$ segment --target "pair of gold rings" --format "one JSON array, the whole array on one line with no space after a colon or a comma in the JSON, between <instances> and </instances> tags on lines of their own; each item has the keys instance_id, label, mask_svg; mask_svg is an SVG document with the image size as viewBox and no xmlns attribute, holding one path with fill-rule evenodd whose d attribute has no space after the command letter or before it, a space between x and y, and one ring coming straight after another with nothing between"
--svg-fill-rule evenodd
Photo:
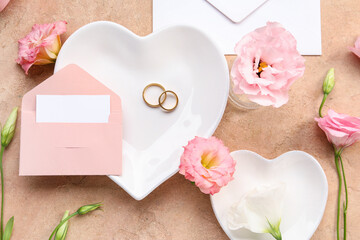
<instances>
[{"instance_id":1,"label":"pair of gold rings","mask_svg":"<svg viewBox=\"0 0 360 240\"><path fill-rule=\"evenodd\" d=\"M157 83L151 83L145 87L142 93L142 96L145 103L150 107L155 108L160 107L164 110L168 112L175 110L178 105L179 100L177 95L174 91L168 90L165 89L161 84ZM158 104L152 104L147 101L145 95L146 91L151 87L157 87L161 89L163 91L158 98ZM175 98L176 101L173 107L172 108L168 108L163 105L165 103L168 94L172 94Z\"/></svg>"}]
</instances>

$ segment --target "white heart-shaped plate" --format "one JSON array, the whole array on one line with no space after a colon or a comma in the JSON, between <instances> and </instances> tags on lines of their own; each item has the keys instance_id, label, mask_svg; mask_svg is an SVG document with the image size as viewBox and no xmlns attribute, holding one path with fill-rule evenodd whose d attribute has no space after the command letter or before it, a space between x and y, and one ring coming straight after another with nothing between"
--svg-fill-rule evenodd
<instances>
[{"instance_id":1,"label":"white heart-shaped plate","mask_svg":"<svg viewBox=\"0 0 360 240\"><path fill-rule=\"evenodd\" d=\"M211 197L212 206L215 214L221 226L230 239L237 240L273 240L270 234L256 234L244 229L233 231L228 228L226 218L228 210L233 203L239 201L244 194L260 185L269 185L281 182L286 183L286 195L284 201L284 206L282 219L280 228L282 233L283 240L306 240L310 239L320 223L325 209L328 193L328 186L326 177L324 172L320 165L314 157L302 151L294 151L288 152L272 160L268 160L257 154L250 151L243 150L230 153L237 163L233 181L226 186L222 188L220 192Z\"/></svg>"},{"instance_id":2,"label":"white heart-shaped plate","mask_svg":"<svg viewBox=\"0 0 360 240\"><path fill-rule=\"evenodd\" d=\"M58 56L55 67L55 72L69 64L76 64L85 70L121 97L123 112L123 176L109 176L134 198L140 200L145 197L159 185L178 171L183 146L191 139L196 136L208 137L212 135L221 120L227 101L229 85L229 76L226 60L215 44L202 32L191 27L181 26L175 26L144 37L139 37L122 26L112 22L101 21L85 25L72 34L65 42ZM176 92L179 98L179 104L175 111L167 113L158 108L150 108L143 102L142 92L146 85L155 82L162 84L165 88Z\"/></svg>"}]
</instances>

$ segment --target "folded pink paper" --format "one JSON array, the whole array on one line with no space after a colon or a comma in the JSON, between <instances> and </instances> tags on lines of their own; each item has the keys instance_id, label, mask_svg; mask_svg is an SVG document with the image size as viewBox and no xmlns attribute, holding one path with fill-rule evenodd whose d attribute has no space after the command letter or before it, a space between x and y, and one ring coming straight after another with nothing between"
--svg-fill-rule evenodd
<instances>
[{"instance_id":1,"label":"folded pink paper","mask_svg":"<svg viewBox=\"0 0 360 240\"><path fill-rule=\"evenodd\" d=\"M122 171L122 129L121 98L89 74L76 65L72 64L62 69L26 94L23 98L22 104L21 127L20 160L19 174L22 176L29 175L121 175ZM90 96L110 96L110 113L107 122L64 123L58 122L37 122L36 117L36 97L43 95L49 95L60 96L64 95L79 96L83 95Z\"/></svg>"}]
</instances>

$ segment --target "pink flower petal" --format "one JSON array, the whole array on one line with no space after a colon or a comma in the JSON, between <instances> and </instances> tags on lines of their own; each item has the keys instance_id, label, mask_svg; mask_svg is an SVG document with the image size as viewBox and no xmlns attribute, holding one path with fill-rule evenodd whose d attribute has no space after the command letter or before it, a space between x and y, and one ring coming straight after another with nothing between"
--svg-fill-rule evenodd
<instances>
[{"instance_id":1,"label":"pink flower petal","mask_svg":"<svg viewBox=\"0 0 360 240\"><path fill-rule=\"evenodd\" d=\"M19 45L18 57L16 62L21 65L27 75L29 68L33 65L42 65L52 63L54 63L60 50L61 44L59 35L63 34L66 30L66 21L59 21L51 24L41 24L43 25L36 24L32 27L32 31L26 36L18 41Z\"/></svg>"},{"instance_id":2,"label":"pink flower petal","mask_svg":"<svg viewBox=\"0 0 360 240\"><path fill-rule=\"evenodd\" d=\"M350 146L356 142L360 140L360 118L354 117L349 116L345 114L339 114L334 111L330 109L327 115L322 118L315 118L315 121L317 121L319 126L325 133L329 141L335 145L337 149L341 149Z\"/></svg>"},{"instance_id":3,"label":"pink flower petal","mask_svg":"<svg viewBox=\"0 0 360 240\"><path fill-rule=\"evenodd\" d=\"M349 51L350 50L356 55L360 58L360 36L359 36L356 41L355 44L355 46L353 47L349 47Z\"/></svg>"},{"instance_id":4,"label":"pink flower petal","mask_svg":"<svg viewBox=\"0 0 360 240\"><path fill-rule=\"evenodd\" d=\"M232 176L235 170L235 162L230 155L229 150L223 145L222 141L214 137L208 139L196 137L188 143L188 145L184 148L184 152L181 158L181 162L179 168L179 173L185 176L185 178L195 183L204 194L214 194L220 191L221 187L226 185L232 180ZM206 166L202 164L203 157L209 155L217 160L212 162L205 160ZM212 166L206 165L211 162Z\"/></svg>"},{"instance_id":5,"label":"pink flower petal","mask_svg":"<svg viewBox=\"0 0 360 240\"><path fill-rule=\"evenodd\" d=\"M246 94L249 99L261 105L279 107L288 102L288 92L292 84L299 78L303 76L305 69L304 58L298 52L296 48L296 39L278 23L269 21L265 27L259 28L243 37L236 45L235 50L237 57L231 70L231 74L235 93L242 94ZM262 69L262 72L259 71L259 63L266 63L267 67Z\"/></svg>"},{"instance_id":6,"label":"pink flower petal","mask_svg":"<svg viewBox=\"0 0 360 240\"><path fill-rule=\"evenodd\" d=\"M8 4L10 0L0 0L0 12L2 12Z\"/></svg>"}]
</instances>

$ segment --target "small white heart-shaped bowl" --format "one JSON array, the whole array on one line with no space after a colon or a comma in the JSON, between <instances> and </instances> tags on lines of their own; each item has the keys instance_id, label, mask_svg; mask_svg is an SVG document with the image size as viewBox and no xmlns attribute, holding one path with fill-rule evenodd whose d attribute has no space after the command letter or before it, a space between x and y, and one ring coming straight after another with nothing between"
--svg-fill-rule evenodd
<instances>
[{"instance_id":1,"label":"small white heart-shaped bowl","mask_svg":"<svg viewBox=\"0 0 360 240\"><path fill-rule=\"evenodd\" d=\"M258 186L275 184L281 182L286 183L286 192L282 219L280 228L282 233L282 240L307 240L311 238L321 221L326 205L328 193L328 183L324 172L317 160L307 153L300 151L294 151L288 152L272 160L268 160L253 152L245 150L241 150L230 153L236 162L236 170L234 174L234 179L218 193L211 197L212 206L215 214L221 226L230 239L237 240L274 240L270 234L256 234L244 229L233 231L227 227L227 213L232 204L239 201L246 193Z\"/></svg>"},{"instance_id":2,"label":"small white heart-shaped bowl","mask_svg":"<svg viewBox=\"0 0 360 240\"><path fill-rule=\"evenodd\" d=\"M173 26L144 37L138 36L122 26L113 22L101 21L88 24L75 31L65 42L58 56L55 67L55 72L69 64L76 64L82 68L106 86L119 95L122 101L123 151L122 159L123 167L122 176L108 176L138 201L143 199L158 186L178 171L184 144L196 136L210 137L218 126L224 112L227 102L229 86L229 75L226 59L219 49L207 35L194 28L186 26ZM173 112L169 113L161 110L148 107L143 101L142 96L143 89L150 83L160 83L167 89L176 92L179 98L179 104Z\"/></svg>"}]
</instances>

